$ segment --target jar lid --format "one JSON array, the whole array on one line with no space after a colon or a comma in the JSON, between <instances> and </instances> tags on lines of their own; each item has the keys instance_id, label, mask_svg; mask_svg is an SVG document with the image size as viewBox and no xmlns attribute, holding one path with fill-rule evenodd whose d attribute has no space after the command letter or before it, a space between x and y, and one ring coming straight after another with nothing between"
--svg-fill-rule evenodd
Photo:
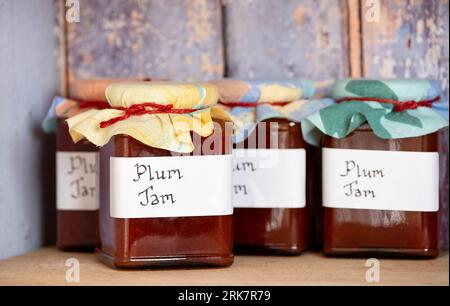
<instances>
[{"instance_id":1,"label":"jar lid","mask_svg":"<svg viewBox=\"0 0 450 306\"><path fill-rule=\"evenodd\" d=\"M136 104L140 104L144 102L151 102L162 105L172 104L175 109L200 109L204 107L209 107L217 104L218 98L218 92L216 87L209 83L166 82L158 81L153 82L136 82L114 83L107 87L105 92L106 98L110 105L114 107L129 107Z\"/></svg>"},{"instance_id":2,"label":"jar lid","mask_svg":"<svg viewBox=\"0 0 450 306\"><path fill-rule=\"evenodd\" d=\"M440 83L431 80L409 79L374 80L368 79L337 81L332 90L332 97L336 103L307 118L306 125L311 125L307 128L312 131L314 127L328 135L337 138L344 138L360 126L367 123L378 137L385 139L392 139L423 136L437 131L448 126L448 102L442 101L440 95Z\"/></svg>"},{"instance_id":3,"label":"jar lid","mask_svg":"<svg viewBox=\"0 0 450 306\"><path fill-rule=\"evenodd\" d=\"M211 107L217 103L218 93L214 85L206 83L149 82L128 82L124 83L114 83L107 87L105 94L110 107L105 109L92 109L68 119L69 132L75 142L85 138L97 146L103 146L115 135L128 135L149 146L181 153L193 152L194 148L191 135L191 130L203 137L211 135L213 131L213 125L211 115Z\"/></svg>"},{"instance_id":4,"label":"jar lid","mask_svg":"<svg viewBox=\"0 0 450 306\"><path fill-rule=\"evenodd\" d=\"M241 80L226 79L213 81L211 82L218 87L220 105L214 109L217 117L222 113L224 118L226 115L235 125L235 133L233 139L233 143L239 143L245 140L252 132L256 127L259 122L270 119L286 119L293 122L299 122L307 116L333 103L331 99L310 99L315 93L313 82L309 80L303 79L269 80Z\"/></svg>"}]
</instances>

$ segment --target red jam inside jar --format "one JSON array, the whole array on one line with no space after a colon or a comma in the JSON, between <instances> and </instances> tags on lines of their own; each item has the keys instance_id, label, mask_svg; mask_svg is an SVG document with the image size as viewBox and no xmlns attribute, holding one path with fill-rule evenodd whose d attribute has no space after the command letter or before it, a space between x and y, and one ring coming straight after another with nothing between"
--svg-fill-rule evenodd
<instances>
[{"instance_id":1,"label":"red jam inside jar","mask_svg":"<svg viewBox=\"0 0 450 306\"><path fill-rule=\"evenodd\" d=\"M324 243L323 250L325 254L337 256L378 256L397 257L401 256L414 257L435 257L439 254L438 243L438 211L408 211L390 210L335 208L324 207L324 226L323 231ZM335 149L368 150L392 151L401 152L438 152L438 138L437 133L417 137L398 139L379 139L368 126L363 126L341 140L326 135L323 140L323 147ZM324 169L325 176L328 169Z\"/></svg>"},{"instance_id":2,"label":"red jam inside jar","mask_svg":"<svg viewBox=\"0 0 450 306\"><path fill-rule=\"evenodd\" d=\"M301 208L288 208L284 207L264 208L247 207L234 209L234 242L236 252L245 253L291 255L298 255L308 247L309 241L309 213L308 206ZM246 140L235 145L235 149L307 149L308 147L302 137L301 128L301 124L285 119L268 119L258 124L257 128L252 132ZM261 136L265 137L265 141L259 141ZM307 181L308 189L311 187L311 182ZM307 172L311 169L307 166ZM275 148L272 144L276 142ZM298 183L293 182L294 185Z\"/></svg>"},{"instance_id":3,"label":"red jam inside jar","mask_svg":"<svg viewBox=\"0 0 450 306\"><path fill-rule=\"evenodd\" d=\"M98 148L86 140L83 140L75 144L72 140L69 133L67 124L64 119L60 118L57 124L57 157L58 161L57 190L58 205L57 216L57 246L60 250L67 251L94 251L98 241L98 190L96 187L98 172L97 162L98 154Z\"/></svg>"},{"instance_id":4,"label":"red jam inside jar","mask_svg":"<svg viewBox=\"0 0 450 306\"><path fill-rule=\"evenodd\" d=\"M100 244L97 250L98 257L108 265L118 268L172 267L185 266L227 266L232 264L234 259L232 246L233 238L233 215L196 216L183 217L135 218L111 218L110 179L110 157L167 157L173 155L171 151L150 147L127 135L120 135L112 138L108 144L100 149L100 169L101 174L100 187ZM210 155L230 155L232 147L231 141L232 129L228 133L224 130L228 125L223 122L215 122L215 131L210 137L202 137L193 134L194 151L187 156ZM198 190L191 191L197 193L201 196L201 183ZM209 143L207 151L204 147L205 143ZM185 154L178 158L184 158Z\"/></svg>"}]
</instances>

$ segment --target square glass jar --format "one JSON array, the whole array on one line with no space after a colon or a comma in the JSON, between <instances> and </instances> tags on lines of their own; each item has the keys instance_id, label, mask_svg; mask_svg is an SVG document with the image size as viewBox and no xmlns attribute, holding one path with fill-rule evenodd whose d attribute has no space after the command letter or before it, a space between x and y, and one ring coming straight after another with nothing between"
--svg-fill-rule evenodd
<instances>
[{"instance_id":1,"label":"square glass jar","mask_svg":"<svg viewBox=\"0 0 450 306\"><path fill-rule=\"evenodd\" d=\"M323 252L328 255L339 256L349 256L424 257L435 257L439 255L438 240L438 211L411 211L341 208L335 208L323 207L324 216L323 235L324 241ZM382 139L376 136L368 125L364 125L343 139L338 139L325 135L323 141L323 148L359 150L370 150L398 152L438 152L438 134L434 133L419 137L396 139ZM323 168L325 176L327 169ZM385 203L389 205L395 203Z\"/></svg>"},{"instance_id":2,"label":"square glass jar","mask_svg":"<svg viewBox=\"0 0 450 306\"><path fill-rule=\"evenodd\" d=\"M57 122L57 216L57 246L60 250L67 251L94 251L98 241L98 190L97 186L98 180L98 147L84 139L75 144L70 136L67 123L64 118L59 118Z\"/></svg>"},{"instance_id":3,"label":"square glass jar","mask_svg":"<svg viewBox=\"0 0 450 306\"><path fill-rule=\"evenodd\" d=\"M275 207L271 208L239 207L234 209L234 242L236 252L255 254L298 255L308 248L310 235L309 224L310 217L308 203L304 208ZM282 119L275 118L265 120L259 123L255 129L246 140L235 145L235 149L303 149L309 151L307 143L303 140L300 123ZM306 179L306 186L297 186L311 191L312 182ZM306 173L311 170L307 153ZM310 200L310 195L308 191L307 202ZM264 141L260 141L261 136L265 137ZM292 171L300 171L300 169L292 169ZM298 182L292 182L294 186Z\"/></svg>"},{"instance_id":4,"label":"square glass jar","mask_svg":"<svg viewBox=\"0 0 450 306\"><path fill-rule=\"evenodd\" d=\"M97 250L98 257L109 266L126 269L142 268L205 266L227 266L233 264L233 218L232 214L226 215L137 218L115 218L111 216L110 159L116 157L134 158L139 157L147 157L156 158L177 155L176 159L188 156L230 155L232 148L231 140L232 132L232 126L222 121L215 121L214 126L214 133L208 137L201 137L191 132L195 148L192 153L179 156L168 150L150 147L127 135L114 136L100 151L100 244ZM201 183L196 190L191 191L200 195L202 191ZM214 181L214 176L206 178Z\"/></svg>"}]
</instances>

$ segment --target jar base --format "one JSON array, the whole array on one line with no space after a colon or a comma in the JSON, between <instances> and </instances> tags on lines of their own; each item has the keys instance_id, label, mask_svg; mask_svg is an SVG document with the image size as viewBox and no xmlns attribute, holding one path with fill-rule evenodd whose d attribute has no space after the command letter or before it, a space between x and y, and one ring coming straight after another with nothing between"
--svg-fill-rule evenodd
<instances>
[{"instance_id":1,"label":"jar base","mask_svg":"<svg viewBox=\"0 0 450 306\"><path fill-rule=\"evenodd\" d=\"M234 251L236 254L251 255L270 255L293 256L297 256L304 252L308 248L305 246L300 246L296 245L292 246L274 245L234 245Z\"/></svg>"},{"instance_id":2,"label":"jar base","mask_svg":"<svg viewBox=\"0 0 450 306\"><path fill-rule=\"evenodd\" d=\"M431 259L435 258L439 256L439 249L429 249L425 248L421 249L383 248L344 248L330 247L324 246L322 251L326 256L335 257L344 257L367 258L373 257L386 258L392 258Z\"/></svg>"},{"instance_id":3,"label":"jar base","mask_svg":"<svg viewBox=\"0 0 450 306\"><path fill-rule=\"evenodd\" d=\"M231 265L234 261L234 255L226 256L178 256L156 257L145 257L122 259L115 258L112 256L102 251L97 249L95 253L97 258L103 263L113 268L120 269L147 269L178 268L216 267L226 267Z\"/></svg>"}]
</instances>

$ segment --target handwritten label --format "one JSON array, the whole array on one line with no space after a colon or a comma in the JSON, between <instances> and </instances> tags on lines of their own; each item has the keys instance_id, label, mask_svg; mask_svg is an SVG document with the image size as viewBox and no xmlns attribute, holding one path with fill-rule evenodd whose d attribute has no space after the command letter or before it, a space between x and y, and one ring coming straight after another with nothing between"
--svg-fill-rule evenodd
<instances>
[{"instance_id":1,"label":"handwritten label","mask_svg":"<svg viewBox=\"0 0 450 306\"><path fill-rule=\"evenodd\" d=\"M305 201L306 155L304 149L236 149L234 153L233 180L233 186L234 206L241 208L301 208L305 207Z\"/></svg>"},{"instance_id":2,"label":"handwritten label","mask_svg":"<svg viewBox=\"0 0 450 306\"><path fill-rule=\"evenodd\" d=\"M411 152L389 151L361 150L335 149L323 148L323 203L324 207L408 211L437 211L439 207L439 157L437 152Z\"/></svg>"},{"instance_id":3,"label":"handwritten label","mask_svg":"<svg viewBox=\"0 0 450 306\"><path fill-rule=\"evenodd\" d=\"M118 157L110 157L110 180L111 218L148 218L229 215L233 213L231 189L231 177L232 155L221 155L217 156L147 157L122 158Z\"/></svg>"},{"instance_id":4,"label":"handwritten label","mask_svg":"<svg viewBox=\"0 0 450 306\"><path fill-rule=\"evenodd\" d=\"M60 210L83 210L92 211L99 209L98 188L98 152L57 152L57 208Z\"/></svg>"}]
</instances>

